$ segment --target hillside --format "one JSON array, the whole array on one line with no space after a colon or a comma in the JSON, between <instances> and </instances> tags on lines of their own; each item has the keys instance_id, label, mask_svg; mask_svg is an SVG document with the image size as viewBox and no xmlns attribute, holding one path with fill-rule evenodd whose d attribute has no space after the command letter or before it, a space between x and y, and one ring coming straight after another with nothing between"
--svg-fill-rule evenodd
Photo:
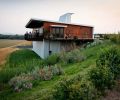
<instances>
[{"instance_id":1,"label":"hillside","mask_svg":"<svg viewBox=\"0 0 120 100\"><path fill-rule=\"evenodd\" d=\"M44 60L40 59L33 51L25 49L14 51L8 58L4 68L0 72L0 96L1 100L36 100L34 99L43 100L53 100L53 98L56 100L62 100L64 95L64 99L70 95L71 100L74 98L79 96L80 95L77 96L78 90L80 94L81 92L81 99L84 100L92 100L96 98L100 98L100 95L98 95L97 96L95 87L91 83L89 79L89 73L96 65L96 61L101 53L102 51L107 50L112 47L117 47L119 50L120 48L119 44L116 44L109 41L98 41L91 44L89 44L84 48L82 47L75 50L71 52L65 53L63 52L59 54L52 55L46 59ZM23 76L24 78L24 84L27 84L29 87L28 88L24 87L22 83L20 85L20 82L23 82ZM15 84L17 83L18 78L19 79L19 84ZM90 92L85 92L86 89L90 90L88 91ZM67 91L65 90L72 90L71 92ZM15 86L11 85L9 84L12 84L17 85ZM33 75L32 79L31 80L31 75ZM39 77L40 74L40 79ZM80 90L78 89L81 88Z\"/></svg>"}]
</instances>

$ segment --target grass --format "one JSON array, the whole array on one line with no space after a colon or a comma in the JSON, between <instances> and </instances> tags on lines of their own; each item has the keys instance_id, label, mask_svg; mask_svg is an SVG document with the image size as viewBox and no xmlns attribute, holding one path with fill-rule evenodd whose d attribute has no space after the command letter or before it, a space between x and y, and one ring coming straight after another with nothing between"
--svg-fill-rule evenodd
<instances>
[{"instance_id":1,"label":"grass","mask_svg":"<svg viewBox=\"0 0 120 100\"><path fill-rule=\"evenodd\" d=\"M15 75L20 73L21 72L26 72L31 70L35 67L37 66L41 66L42 60L33 52L29 50L19 50L12 53L9 57L7 61L6 66L0 73L0 83L2 82L6 84L5 85L4 89L1 90L0 95L1 100L32 100L36 99L41 100L46 96L50 94L53 87L55 87L62 78L67 77L72 78L78 74L82 75L82 77L86 77L87 72L96 65L96 60L98 56L101 52L102 49L105 49L110 47L111 44L113 46L114 44L110 42L105 42L105 43L95 46L81 50L81 52L87 56L87 59L81 62L77 63L66 64L62 66L63 69L65 73L64 75L58 76L53 77L53 79L49 81L37 81L35 86L32 89L20 92L20 93L13 92L9 86L7 85L7 81L12 77ZM4 82L5 78L7 79L9 79ZM11 71L11 72L9 71L10 69ZM11 74L15 73L14 74L14 75ZM13 76L10 76L11 75Z\"/></svg>"},{"instance_id":2,"label":"grass","mask_svg":"<svg viewBox=\"0 0 120 100\"><path fill-rule=\"evenodd\" d=\"M17 46L31 46L31 42L23 40L12 40L4 39L0 39L0 68L1 70L3 66L2 66L6 61L7 56L12 52L18 49Z\"/></svg>"},{"instance_id":3,"label":"grass","mask_svg":"<svg viewBox=\"0 0 120 100\"><path fill-rule=\"evenodd\" d=\"M5 83L9 81L10 79L11 78L16 75L18 75L22 73L26 73L30 71L36 66L40 66L41 62L40 57L33 52L34 51L23 49L25 50L18 50L12 53L11 54L8 58L4 68L0 71L0 83Z\"/></svg>"}]
</instances>

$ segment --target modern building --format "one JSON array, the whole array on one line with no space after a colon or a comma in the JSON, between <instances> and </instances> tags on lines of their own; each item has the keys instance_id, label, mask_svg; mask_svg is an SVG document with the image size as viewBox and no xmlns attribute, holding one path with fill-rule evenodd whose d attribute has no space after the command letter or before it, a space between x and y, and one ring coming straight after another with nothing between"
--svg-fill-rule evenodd
<instances>
[{"instance_id":1,"label":"modern building","mask_svg":"<svg viewBox=\"0 0 120 100\"><path fill-rule=\"evenodd\" d=\"M29 41L33 41L33 51L37 53L41 58L45 58L51 54L53 53L57 53L61 51L69 51L74 48L75 45L78 45L82 43L89 42L93 41L93 27L91 26L87 26L83 25L73 24L69 22L52 21L37 19L29 19L31 20L27 23L26 28L30 28L33 31L25 34L25 39ZM62 19L63 21L63 18ZM70 19L69 20L70 22Z\"/></svg>"}]
</instances>

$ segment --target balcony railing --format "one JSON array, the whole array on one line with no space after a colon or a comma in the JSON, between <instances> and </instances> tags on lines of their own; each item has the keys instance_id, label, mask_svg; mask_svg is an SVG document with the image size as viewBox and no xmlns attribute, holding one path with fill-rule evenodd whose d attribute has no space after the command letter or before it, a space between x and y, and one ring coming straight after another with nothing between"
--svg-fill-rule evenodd
<instances>
[{"instance_id":1,"label":"balcony railing","mask_svg":"<svg viewBox=\"0 0 120 100\"><path fill-rule=\"evenodd\" d=\"M32 40L30 41L35 40L42 40L43 38L43 33L36 32L32 33L32 32L27 33L29 32L25 33L24 37L26 41L27 40Z\"/></svg>"},{"instance_id":2,"label":"balcony railing","mask_svg":"<svg viewBox=\"0 0 120 100\"><path fill-rule=\"evenodd\" d=\"M65 40L74 41L72 40L79 41L86 41L84 42L89 41L87 42L92 41L93 41L93 40L92 36L91 38L83 37L80 38L76 36L73 36L65 34L66 35L59 34L55 34L47 32L40 33L38 32L33 32L35 33L31 32L27 33L29 32L25 33L24 38L25 36L25 40L34 41L43 41L41 40L46 39L50 40L48 39L55 40L65 41L63 40L67 41Z\"/></svg>"}]
</instances>

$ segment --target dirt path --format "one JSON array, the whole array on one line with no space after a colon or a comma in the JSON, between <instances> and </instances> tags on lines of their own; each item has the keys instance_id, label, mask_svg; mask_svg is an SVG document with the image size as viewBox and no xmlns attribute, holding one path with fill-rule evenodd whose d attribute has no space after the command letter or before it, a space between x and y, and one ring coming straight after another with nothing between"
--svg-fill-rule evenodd
<instances>
[{"instance_id":1,"label":"dirt path","mask_svg":"<svg viewBox=\"0 0 120 100\"><path fill-rule=\"evenodd\" d=\"M11 53L16 50L17 50L17 48L9 47L5 48L0 49L0 65L3 65L5 62L6 57Z\"/></svg>"},{"instance_id":2,"label":"dirt path","mask_svg":"<svg viewBox=\"0 0 120 100\"><path fill-rule=\"evenodd\" d=\"M10 46L5 48L1 48L0 51L0 70L1 68L1 67L5 62L8 55L14 51L20 49L15 47L17 46L24 45L28 43L24 41L25 42L20 43L16 45Z\"/></svg>"}]
</instances>

